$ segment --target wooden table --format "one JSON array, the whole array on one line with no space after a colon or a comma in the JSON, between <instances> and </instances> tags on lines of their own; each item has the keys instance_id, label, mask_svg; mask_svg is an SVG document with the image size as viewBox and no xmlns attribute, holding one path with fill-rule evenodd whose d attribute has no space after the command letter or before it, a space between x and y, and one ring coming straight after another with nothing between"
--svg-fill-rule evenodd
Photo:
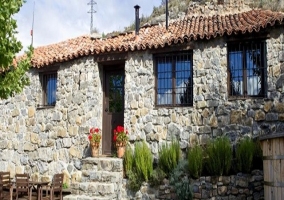
<instances>
[{"instance_id":1,"label":"wooden table","mask_svg":"<svg viewBox=\"0 0 284 200\"><path fill-rule=\"evenodd\" d=\"M30 191L31 193L33 189L36 189L37 195L37 200L41 200L42 198L42 188L43 186L47 186L50 182L51 181L29 181L29 182L31 185L31 191Z\"/></svg>"}]
</instances>

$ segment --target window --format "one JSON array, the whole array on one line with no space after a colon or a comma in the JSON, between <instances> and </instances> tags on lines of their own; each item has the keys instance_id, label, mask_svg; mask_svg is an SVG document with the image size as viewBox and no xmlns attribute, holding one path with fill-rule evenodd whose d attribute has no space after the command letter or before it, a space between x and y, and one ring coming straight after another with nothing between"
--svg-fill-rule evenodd
<instances>
[{"instance_id":1,"label":"window","mask_svg":"<svg viewBox=\"0 0 284 200\"><path fill-rule=\"evenodd\" d=\"M192 106L193 102L193 95L192 62L192 52L187 51L185 52L181 52L165 54L159 54L154 56L155 64L156 88L156 106Z\"/></svg>"},{"instance_id":2,"label":"window","mask_svg":"<svg viewBox=\"0 0 284 200\"><path fill-rule=\"evenodd\" d=\"M49 73L44 72L46 73L41 73L40 76L42 88L42 106L55 106L56 100L57 81L57 72L47 72Z\"/></svg>"},{"instance_id":3,"label":"window","mask_svg":"<svg viewBox=\"0 0 284 200\"><path fill-rule=\"evenodd\" d=\"M242 42L233 44L228 44L228 82L229 96L234 97L264 97L266 93L266 46L265 41L252 41L250 42Z\"/></svg>"}]
</instances>

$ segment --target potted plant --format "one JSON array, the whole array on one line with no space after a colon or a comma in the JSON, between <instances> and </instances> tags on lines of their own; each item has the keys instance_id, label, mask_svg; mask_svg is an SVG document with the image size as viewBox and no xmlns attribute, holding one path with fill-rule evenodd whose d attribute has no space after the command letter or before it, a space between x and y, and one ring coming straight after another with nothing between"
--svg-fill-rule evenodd
<instances>
[{"instance_id":1,"label":"potted plant","mask_svg":"<svg viewBox=\"0 0 284 200\"><path fill-rule=\"evenodd\" d=\"M89 139L91 148L92 156L95 157L99 155L99 149L101 138L101 132L99 128L95 128L93 127L91 128L90 129L88 139Z\"/></svg>"},{"instance_id":2,"label":"potted plant","mask_svg":"<svg viewBox=\"0 0 284 200\"><path fill-rule=\"evenodd\" d=\"M113 141L117 150L117 156L120 158L124 156L124 155L126 144L128 140L128 131L122 126L117 126L114 130L114 132Z\"/></svg>"}]
</instances>

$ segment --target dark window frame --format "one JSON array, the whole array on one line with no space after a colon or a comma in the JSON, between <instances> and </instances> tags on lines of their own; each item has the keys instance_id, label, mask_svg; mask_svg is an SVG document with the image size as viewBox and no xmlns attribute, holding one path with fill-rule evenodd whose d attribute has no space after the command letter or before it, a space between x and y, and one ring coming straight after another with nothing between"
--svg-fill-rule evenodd
<instances>
[{"instance_id":1,"label":"dark window frame","mask_svg":"<svg viewBox=\"0 0 284 200\"><path fill-rule=\"evenodd\" d=\"M182 50L184 51L165 52L161 53L153 54L154 67L155 81L155 106L158 107L192 107L193 105L193 51L191 50ZM158 70L159 64L158 60L159 58L163 58L167 59L170 58L171 67L170 65L171 70L170 72L171 74L171 78L168 78L168 80L171 81L171 88L167 88L171 90L171 103L165 103L163 104L158 102L158 95L161 94L166 94L158 91L159 90L158 86L159 82L158 74L159 74ZM177 74L179 72L189 73L189 75L187 83L183 82L186 86L182 88L186 90L182 92L182 93L190 96L186 101L189 101L186 103L179 103L177 102L177 98L181 98L181 95L180 97L176 96L182 94L177 92L177 88L176 84ZM185 69L182 71L178 71L175 63L179 58L181 62L185 62L189 61L191 63L190 64L189 68ZM185 55L188 60L186 61L184 57ZM167 78L164 78L166 82Z\"/></svg>"},{"instance_id":2,"label":"dark window frame","mask_svg":"<svg viewBox=\"0 0 284 200\"><path fill-rule=\"evenodd\" d=\"M58 72L57 68L53 68L52 70L43 70L39 72L39 77L41 86L42 96L40 104L39 103L38 108L51 108L55 107L57 99L56 96L56 94L58 86ZM50 78L56 78L55 85L51 85L53 86L52 91L56 90L55 91L55 99L54 103L49 103L48 97L47 94L48 92L48 88L47 83L48 85L48 79ZM49 98L53 98L51 97L49 97Z\"/></svg>"},{"instance_id":3,"label":"dark window frame","mask_svg":"<svg viewBox=\"0 0 284 200\"><path fill-rule=\"evenodd\" d=\"M259 98L263 98L267 97L267 52L266 41L263 37L259 39L249 40L238 40L232 41L227 43L227 79L228 95L229 99L238 99ZM235 87L232 81L232 77L237 77L232 75L234 67L231 67L230 52L234 52L234 48L236 53L238 50L243 59L241 61L242 69L237 70L242 72L240 77L242 77L242 86L241 90L243 94L236 94L240 91L238 89L237 93L234 87ZM251 85L252 84L248 84L248 78L251 77L260 78L261 85L260 90L257 95L253 94L248 94L248 91ZM259 60L255 61L250 61L255 65L260 67L250 68L248 61L248 52L260 52ZM249 70L253 71L254 70L261 74L259 76L255 75L248 75ZM253 85L259 89L257 85Z\"/></svg>"}]
</instances>

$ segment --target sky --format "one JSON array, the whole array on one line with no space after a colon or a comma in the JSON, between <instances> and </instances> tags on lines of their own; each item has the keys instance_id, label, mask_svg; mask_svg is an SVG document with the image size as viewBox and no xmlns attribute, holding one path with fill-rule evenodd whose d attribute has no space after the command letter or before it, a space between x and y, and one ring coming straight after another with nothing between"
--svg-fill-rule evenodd
<instances>
[{"instance_id":1,"label":"sky","mask_svg":"<svg viewBox=\"0 0 284 200\"><path fill-rule=\"evenodd\" d=\"M55 43L79 36L88 34L90 33L91 15L89 12L92 8L88 4L92 0L27 0L18 13L13 17L17 20L18 30L17 38L23 43L24 48L30 45L32 40L31 37L31 32L33 21L33 11L34 9L33 42L33 46L36 47ZM93 6L96 13L93 14L93 27L97 28L100 33L109 33L113 31L123 31L125 27L131 24L135 19L135 12L134 5L140 5L140 18L142 15L149 16L152 12L154 6L158 7L161 3L161 0L93 0L97 3Z\"/></svg>"}]
</instances>

